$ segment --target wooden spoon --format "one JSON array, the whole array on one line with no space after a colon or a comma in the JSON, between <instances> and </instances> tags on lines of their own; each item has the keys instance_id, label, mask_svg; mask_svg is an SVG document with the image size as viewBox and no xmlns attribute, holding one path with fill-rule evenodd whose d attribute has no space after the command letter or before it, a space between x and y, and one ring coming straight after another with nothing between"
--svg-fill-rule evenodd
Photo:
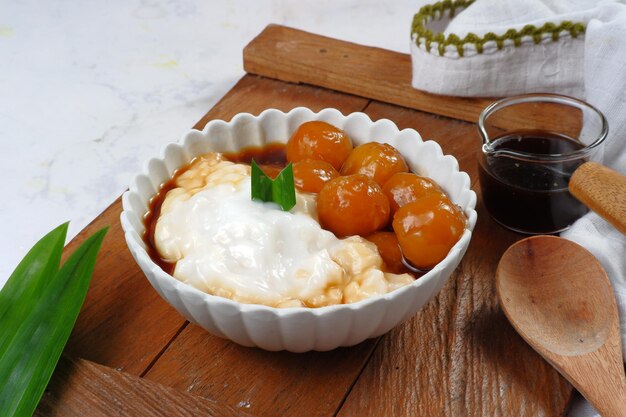
<instances>
[{"instance_id":1,"label":"wooden spoon","mask_svg":"<svg viewBox=\"0 0 626 417\"><path fill-rule=\"evenodd\" d=\"M569 182L569 191L581 202L601 216L624 234L626 234L626 176L595 162L588 162L583 164L575 170Z\"/></svg>"},{"instance_id":2,"label":"wooden spoon","mask_svg":"<svg viewBox=\"0 0 626 417\"><path fill-rule=\"evenodd\" d=\"M618 316L614 295L606 273L594 256L578 244L554 236L534 236L520 241L511 246L500 259L496 274L496 288L503 311L516 330L531 346L560 372L605 417L626 417L626 380L622 355Z\"/></svg>"}]
</instances>

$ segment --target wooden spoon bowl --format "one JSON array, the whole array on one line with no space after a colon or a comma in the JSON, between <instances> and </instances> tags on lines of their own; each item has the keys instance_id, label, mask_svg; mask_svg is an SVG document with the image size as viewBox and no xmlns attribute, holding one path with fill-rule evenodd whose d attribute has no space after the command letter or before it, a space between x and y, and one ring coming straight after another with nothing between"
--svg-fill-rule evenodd
<instances>
[{"instance_id":1,"label":"wooden spoon bowl","mask_svg":"<svg viewBox=\"0 0 626 417\"><path fill-rule=\"evenodd\" d=\"M496 288L503 311L518 333L540 354L546 359L567 379L605 416L626 416L626 381L623 364L617 310L612 288L605 271L592 254L573 242L553 236L535 236L520 241L510 247L501 258L496 274Z\"/></svg>"}]
</instances>

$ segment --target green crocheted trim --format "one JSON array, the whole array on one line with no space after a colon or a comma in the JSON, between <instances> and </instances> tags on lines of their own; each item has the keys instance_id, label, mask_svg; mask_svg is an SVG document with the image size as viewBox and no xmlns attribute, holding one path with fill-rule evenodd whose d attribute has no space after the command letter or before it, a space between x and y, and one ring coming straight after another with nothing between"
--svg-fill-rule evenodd
<instances>
[{"instance_id":1,"label":"green crocheted trim","mask_svg":"<svg viewBox=\"0 0 626 417\"><path fill-rule=\"evenodd\" d=\"M568 31L574 38L585 32L585 24L580 22L564 21L558 24L548 22L539 27L530 24L525 26L521 30L509 29L501 36L490 31L481 37L473 33L468 33L463 39L455 34L449 34L446 38L443 32L434 33L425 27L428 22L435 19L441 20L447 13L451 19L458 9L463 9L472 4L476 0L443 0L435 3L423 6L414 17L412 25L411 36L415 35L415 41L418 46L424 43L427 51L431 52L433 42L438 44L437 48L439 55L443 56L448 45L454 45L459 55L464 57L464 44L474 44L478 53L483 53L485 43L491 41L495 42L499 50L503 48L505 39L512 40L516 47L520 46L524 37L531 36L535 44L541 42L544 34L551 34L552 41L558 41L561 32Z\"/></svg>"}]
</instances>

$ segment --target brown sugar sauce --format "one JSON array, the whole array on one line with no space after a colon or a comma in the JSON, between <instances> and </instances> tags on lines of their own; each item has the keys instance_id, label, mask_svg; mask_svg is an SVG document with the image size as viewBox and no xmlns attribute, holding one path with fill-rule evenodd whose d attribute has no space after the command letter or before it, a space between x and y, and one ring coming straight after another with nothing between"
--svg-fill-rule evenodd
<instances>
[{"instance_id":1,"label":"brown sugar sauce","mask_svg":"<svg viewBox=\"0 0 626 417\"><path fill-rule=\"evenodd\" d=\"M149 200L148 210L144 217L145 233L144 231L143 239L147 247L147 252L151 259L165 272L171 275L174 271L175 263L169 262L161 258L156 248L154 239L156 226L157 221L160 215L162 205L168 192L176 187L176 181L180 175L189 169L191 163L177 170L172 178L162 184L157 194Z\"/></svg>"},{"instance_id":2,"label":"brown sugar sauce","mask_svg":"<svg viewBox=\"0 0 626 417\"><path fill-rule=\"evenodd\" d=\"M546 163L528 162L505 157L486 157L479 161L479 176L485 205L491 215L499 222L510 228L528 233L554 233L565 229L589 210L570 194L568 188L569 179L573 173L585 160L581 159L566 160L562 162ZM576 140L560 134L542 131L508 133L493 140L493 146L495 150L505 149L513 151L520 151L538 155L567 154L583 148L582 144Z\"/></svg>"},{"instance_id":3,"label":"brown sugar sauce","mask_svg":"<svg viewBox=\"0 0 626 417\"><path fill-rule=\"evenodd\" d=\"M267 165L279 167L284 167L287 165L285 144L281 143L271 143L261 147L252 147L244 148L238 152L230 153L223 153L223 156L234 163L241 163L250 164L253 159L258 165Z\"/></svg>"}]
</instances>

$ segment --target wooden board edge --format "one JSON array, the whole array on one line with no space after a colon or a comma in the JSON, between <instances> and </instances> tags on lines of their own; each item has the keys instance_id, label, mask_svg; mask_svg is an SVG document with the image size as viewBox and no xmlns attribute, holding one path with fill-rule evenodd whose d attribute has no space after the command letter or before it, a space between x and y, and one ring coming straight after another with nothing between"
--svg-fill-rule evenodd
<instances>
[{"instance_id":1,"label":"wooden board edge","mask_svg":"<svg viewBox=\"0 0 626 417\"><path fill-rule=\"evenodd\" d=\"M444 96L414 89L411 84L411 64L409 55L401 53L339 40L276 24L270 24L243 49L244 70L249 73L294 83L303 83L356 95L374 100L475 123L481 111L492 102L493 98L479 98ZM335 69L337 62L340 68Z\"/></svg>"},{"instance_id":2,"label":"wooden board edge","mask_svg":"<svg viewBox=\"0 0 626 417\"><path fill-rule=\"evenodd\" d=\"M196 396L161 385L151 381L82 359L74 359L64 356L57 366L53 378L34 415L40 417L48 417L61 416L68 417L88 415L93 417L100 416L149 416L171 415L176 412L177 415L240 416L244 417L251 416L242 410L216 401Z\"/></svg>"}]
</instances>

